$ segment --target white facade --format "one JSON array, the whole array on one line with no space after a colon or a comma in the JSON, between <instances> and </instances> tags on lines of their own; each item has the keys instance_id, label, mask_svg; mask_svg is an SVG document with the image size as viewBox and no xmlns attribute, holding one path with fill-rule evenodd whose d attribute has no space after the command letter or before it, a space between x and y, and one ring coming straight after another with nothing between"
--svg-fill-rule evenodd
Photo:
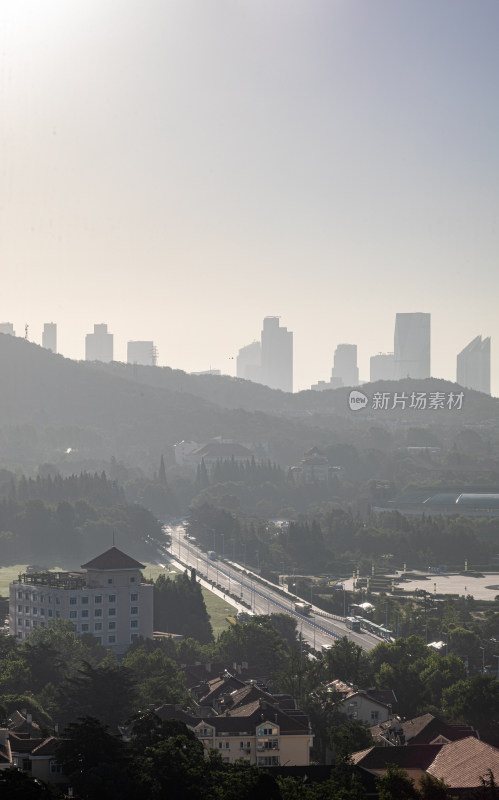
<instances>
[{"instance_id":1,"label":"white facade","mask_svg":"<svg viewBox=\"0 0 499 800\"><path fill-rule=\"evenodd\" d=\"M90 633L104 646L122 654L137 637L153 638L153 585L141 583L141 569L143 565L113 547L108 551L85 565L86 569L82 572L52 572L25 574L10 584L9 615L9 633L19 641L24 641L37 626L44 627L52 620L63 619L72 622L78 635Z\"/></svg>"},{"instance_id":2,"label":"white facade","mask_svg":"<svg viewBox=\"0 0 499 800\"><path fill-rule=\"evenodd\" d=\"M259 341L255 341L239 350L237 358L237 377L255 382L259 382L261 377L261 345Z\"/></svg>"}]
</instances>

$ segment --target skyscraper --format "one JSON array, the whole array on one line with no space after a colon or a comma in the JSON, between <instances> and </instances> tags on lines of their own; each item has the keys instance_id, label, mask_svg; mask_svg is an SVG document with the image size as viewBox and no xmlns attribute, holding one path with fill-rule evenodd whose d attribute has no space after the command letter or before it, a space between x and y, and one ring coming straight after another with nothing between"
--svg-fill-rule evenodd
<instances>
[{"instance_id":1,"label":"skyscraper","mask_svg":"<svg viewBox=\"0 0 499 800\"><path fill-rule=\"evenodd\" d=\"M485 393L490 395L490 373L491 343L490 336L484 339L479 335L472 340L457 356L457 375L456 380L461 386Z\"/></svg>"},{"instance_id":2,"label":"skyscraper","mask_svg":"<svg viewBox=\"0 0 499 800\"><path fill-rule=\"evenodd\" d=\"M94 324L94 332L86 335L85 340L85 359L88 361L99 361L107 363L113 361L113 334L107 332L107 324Z\"/></svg>"},{"instance_id":3,"label":"skyscraper","mask_svg":"<svg viewBox=\"0 0 499 800\"><path fill-rule=\"evenodd\" d=\"M336 348L334 355L334 361L331 376L332 379L340 379L345 386L357 386L359 383L359 376L357 362L357 345L351 344L339 344Z\"/></svg>"},{"instance_id":4,"label":"skyscraper","mask_svg":"<svg viewBox=\"0 0 499 800\"><path fill-rule=\"evenodd\" d=\"M255 341L239 350L237 358L237 377L256 382L260 382L261 378L261 345L259 341Z\"/></svg>"},{"instance_id":5,"label":"skyscraper","mask_svg":"<svg viewBox=\"0 0 499 800\"><path fill-rule=\"evenodd\" d=\"M428 313L397 313L396 318L394 340L394 379L402 379L407 377L419 379L429 378L431 374L430 360L431 344L431 336L430 329L432 316Z\"/></svg>"},{"instance_id":6,"label":"skyscraper","mask_svg":"<svg viewBox=\"0 0 499 800\"><path fill-rule=\"evenodd\" d=\"M293 389L293 333L280 326L278 317L265 317L263 324L263 329L261 333L261 382L269 387L291 393Z\"/></svg>"},{"instance_id":7,"label":"skyscraper","mask_svg":"<svg viewBox=\"0 0 499 800\"><path fill-rule=\"evenodd\" d=\"M131 364L155 366L155 350L153 341L129 341L127 344L127 363Z\"/></svg>"},{"instance_id":8,"label":"skyscraper","mask_svg":"<svg viewBox=\"0 0 499 800\"><path fill-rule=\"evenodd\" d=\"M44 328L42 334L42 347L48 349L54 353L57 353L57 325L54 323L45 323Z\"/></svg>"}]
</instances>

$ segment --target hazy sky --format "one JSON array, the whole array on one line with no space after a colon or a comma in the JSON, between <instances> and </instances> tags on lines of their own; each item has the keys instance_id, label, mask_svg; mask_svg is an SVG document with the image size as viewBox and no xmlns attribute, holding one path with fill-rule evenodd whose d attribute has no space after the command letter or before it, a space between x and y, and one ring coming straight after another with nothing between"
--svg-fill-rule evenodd
<instances>
[{"instance_id":1,"label":"hazy sky","mask_svg":"<svg viewBox=\"0 0 499 800\"><path fill-rule=\"evenodd\" d=\"M85 334L104 321L115 335L115 358L125 360L128 339L153 339L159 348L159 363L191 371L216 367L233 374L237 349L259 337L264 315L276 315L295 335L295 390L330 376L334 347L341 342L357 343L361 378L369 378L369 355L392 350L395 311L432 313L432 374L455 379L455 354L477 334L492 335L493 394L499 394L499 106L499 2L493 0L2 0L0 7L0 321L12 321L19 336L29 322L29 338L40 343L43 322L58 322L59 350L68 357L83 358Z\"/></svg>"}]
</instances>

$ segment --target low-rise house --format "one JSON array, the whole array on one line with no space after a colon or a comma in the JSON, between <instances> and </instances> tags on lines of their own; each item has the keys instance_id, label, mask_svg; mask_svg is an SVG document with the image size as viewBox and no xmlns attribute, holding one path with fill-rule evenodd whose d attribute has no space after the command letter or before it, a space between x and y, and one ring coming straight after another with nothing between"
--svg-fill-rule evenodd
<instances>
[{"instance_id":1,"label":"low-rise house","mask_svg":"<svg viewBox=\"0 0 499 800\"><path fill-rule=\"evenodd\" d=\"M457 724L452 725L444 722L433 715L428 713L409 720L402 720L397 716L370 729L376 743L386 747L393 746L424 744L444 744L471 736L479 738L477 733L471 725Z\"/></svg>"},{"instance_id":2,"label":"low-rise house","mask_svg":"<svg viewBox=\"0 0 499 800\"><path fill-rule=\"evenodd\" d=\"M376 778L385 774L389 765L395 765L405 770L416 782L425 773L443 781L450 787L452 796L462 800L473 797L474 793L482 784L482 779L486 779L490 770L495 776L499 774L499 750L473 736L442 744L421 744L410 746L374 747L353 754L352 760L360 775L369 797L377 797Z\"/></svg>"},{"instance_id":3,"label":"low-rise house","mask_svg":"<svg viewBox=\"0 0 499 800\"><path fill-rule=\"evenodd\" d=\"M363 690L352 684L338 680L335 680L327 685L328 689L339 694L341 698L339 705L339 710L346 715L347 719L351 721L356 721L368 727L372 727L388 720L392 717L392 709L391 705L381 701L367 691Z\"/></svg>"},{"instance_id":4,"label":"low-rise house","mask_svg":"<svg viewBox=\"0 0 499 800\"><path fill-rule=\"evenodd\" d=\"M283 765L296 766L307 766L310 762L310 749L313 737L309 726L308 717L301 712L294 714L283 711L279 706L261 698L228 710L223 713L213 716L206 715L201 718L180 710L174 706L162 706L154 711L161 719L176 718L185 722L203 744L206 753L213 749L219 751L225 763L233 763L241 758L260 767L266 767Z\"/></svg>"},{"instance_id":5,"label":"low-rise house","mask_svg":"<svg viewBox=\"0 0 499 800\"><path fill-rule=\"evenodd\" d=\"M0 729L0 769L17 768L42 781L58 784L67 784L67 777L63 773L61 765L57 762L56 753L57 745L59 740L53 736L43 736L38 725L32 721L30 713L15 711L11 716L8 722L8 727Z\"/></svg>"}]
</instances>

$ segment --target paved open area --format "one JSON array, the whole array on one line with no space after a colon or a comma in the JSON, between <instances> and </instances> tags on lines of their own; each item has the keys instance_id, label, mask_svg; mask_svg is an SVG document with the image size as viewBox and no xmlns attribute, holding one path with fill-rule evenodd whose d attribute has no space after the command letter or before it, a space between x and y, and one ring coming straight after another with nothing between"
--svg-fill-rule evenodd
<instances>
[{"instance_id":1,"label":"paved open area","mask_svg":"<svg viewBox=\"0 0 499 800\"><path fill-rule=\"evenodd\" d=\"M452 574L421 573L421 577L412 580L397 582L397 578L401 577L401 572L395 574L396 585L408 591L414 591L418 589L423 589L429 592L438 594L471 595L477 599L494 600L496 595L499 595L499 573L492 573L486 574L482 577L474 577L470 575ZM350 579L344 583L347 590L353 590L353 581Z\"/></svg>"}]
</instances>

